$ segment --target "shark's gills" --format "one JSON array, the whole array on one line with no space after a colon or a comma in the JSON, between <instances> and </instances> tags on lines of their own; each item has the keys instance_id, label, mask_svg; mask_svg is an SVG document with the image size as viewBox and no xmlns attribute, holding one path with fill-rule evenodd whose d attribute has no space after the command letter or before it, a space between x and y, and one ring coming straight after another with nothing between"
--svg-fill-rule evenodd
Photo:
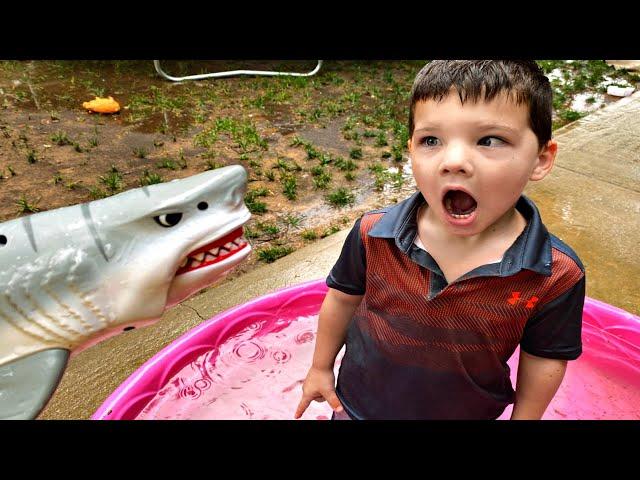
<instances>
[{"instance_id":1,"label":"shark's gills","mask_svg":"<svg viewBox=\"0 0 640 480\"><path fill-rule=\"evenodd\" d=\"M69 351L64 349L47 349L19 359L7 364L0 366L0 420L19 419L35 419L45 406L54 392L64 372L69 356Z\"/></svg>"}]
</instances>

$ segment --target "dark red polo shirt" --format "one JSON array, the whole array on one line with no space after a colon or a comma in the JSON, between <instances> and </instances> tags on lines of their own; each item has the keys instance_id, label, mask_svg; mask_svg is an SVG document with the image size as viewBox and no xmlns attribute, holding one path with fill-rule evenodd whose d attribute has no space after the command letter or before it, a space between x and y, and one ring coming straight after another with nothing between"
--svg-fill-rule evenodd
<instances>
[{"instance_id":1,"label":"dark red polo shirt","mask_svg":"<svg viewBox=\"0 0 640 480\"><path fill-rule=\"evenodd\" d=\"M365 295L348 328L345 353L338 376L337 393L349 416L361 419L496 419L515 398L507 362L519 344L525 352L541 357L572 360L581 355L581 330L585 288L584 268L574 251L547 231L533 202L523 195L515 206L528 222L526 228L505 253L500 263L482 265L448 285L441 270L429 253L413 244L417 234L416 211L425 201L421 192L394 206L366 214L357 221L346 240L339 258L327 279L328 286L349 294Z\"/></svg>"}]
</instances>

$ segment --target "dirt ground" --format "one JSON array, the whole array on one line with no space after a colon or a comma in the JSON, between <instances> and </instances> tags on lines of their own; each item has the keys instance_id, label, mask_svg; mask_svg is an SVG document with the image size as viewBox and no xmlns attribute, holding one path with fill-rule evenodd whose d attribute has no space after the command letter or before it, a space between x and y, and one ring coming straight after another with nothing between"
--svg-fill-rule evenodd
<instances>
[{"instance_id":1,"label":"dirt ground","mask_svg":"<svg viewBox=\"0 0 640 480\"><path fill-rule=\"evenodd\" d=\"M0 222L34 213L95 200L150 183L182 178L225 165L242 164L249 173L247 204L254 213L246 229L255 251L228 279L251 269L258 261L269 261L350 225L363 212L407 197L414 187L406 166L407 114L409 93L414 76L426 61L381 61L326 62L314 77L240 77L178 83L167 82L157 74L151 61L9 61L0 63ZM315 61L268 62L264 61L163 62L163 68L173 75L240 69L261 69L308 72L315 66ZM81 105L95 96L113 96L122 106L120 113L108 115L88 113ZM607 75L624 77L625 73L605 66Z\"/></svg>"}]
</instances>

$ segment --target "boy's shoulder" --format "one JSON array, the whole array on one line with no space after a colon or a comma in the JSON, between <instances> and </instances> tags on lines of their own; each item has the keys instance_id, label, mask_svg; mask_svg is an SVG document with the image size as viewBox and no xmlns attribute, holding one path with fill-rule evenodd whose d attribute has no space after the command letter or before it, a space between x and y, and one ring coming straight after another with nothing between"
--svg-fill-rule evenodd
<instances>
[{"instance_id":1,"label":"boy's shoulder","mask_svg":"<svg viewBox=\"0 0 640 480\"><path fill-rule=\"evenodd\" d=\"M585 269L579 257L575 251L568 245L555 235L549 232L549 235L551 243L551 248L556 250L573 261L574 264L584 273Z\"/></svg>"}]
</instances>

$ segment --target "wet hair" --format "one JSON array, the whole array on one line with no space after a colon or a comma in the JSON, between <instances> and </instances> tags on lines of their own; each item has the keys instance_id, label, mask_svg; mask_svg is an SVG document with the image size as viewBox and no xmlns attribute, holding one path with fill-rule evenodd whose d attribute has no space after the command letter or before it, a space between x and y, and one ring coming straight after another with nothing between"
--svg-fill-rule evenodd
<instances>
[{"instance_id":1,"label":"wet hair","mask_svg":"<svg viewBox=\"0 0 640 480\"><path fill-rule=\"evenodd\" d=\"M490 101L504 91L518 104L526 104L529 108L529 123L538 140L541 149L551 138L552 126L552 90L548 79L534 60L434 60L424 66L417 75L412 86L409 119L409 136L413 136L415 106L417 102L430 100L441 101L449 95L452 87L456 89L462 103L468 100L475 102L479 100Z\"/></svg>"}]
</instances>

